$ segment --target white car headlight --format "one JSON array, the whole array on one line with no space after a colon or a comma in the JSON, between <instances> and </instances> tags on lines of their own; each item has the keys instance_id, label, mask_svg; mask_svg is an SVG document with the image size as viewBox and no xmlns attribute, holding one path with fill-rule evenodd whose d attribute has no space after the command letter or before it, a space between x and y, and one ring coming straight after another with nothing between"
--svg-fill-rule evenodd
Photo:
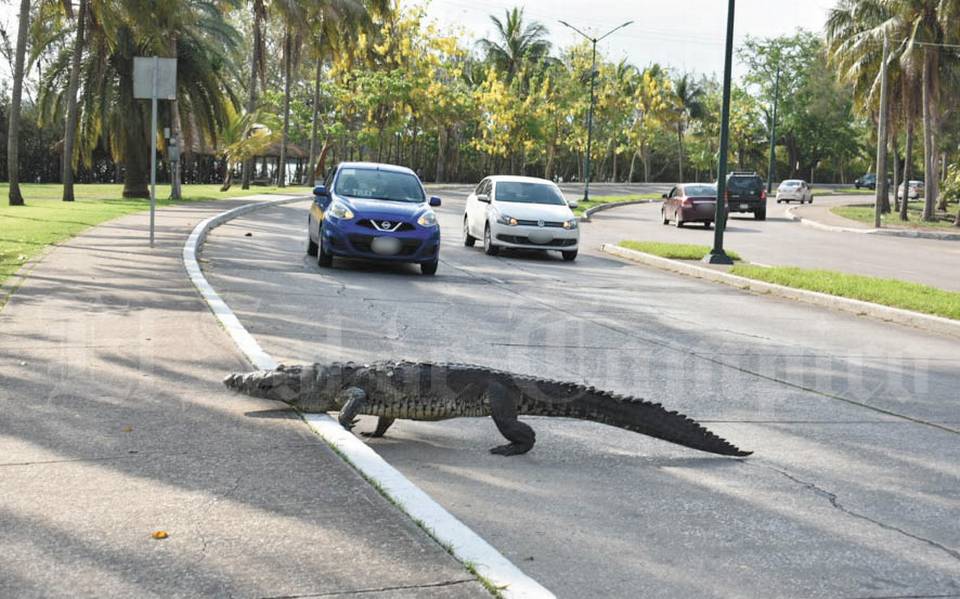
<instances>
[{"instance_id":1,"label":"white car headlight","mask_svg":"<svg viewBox=\"0 0 960 599\"><path fill-rule=\"evenodd\" d=\"M427 227L432 227L437 225L437 219L436 214L432 211L427 211L418 218L417 222L420 226Z\"/></svg>"},{"instance_id":2,"label":"white car headlight","mask_svg":"<svg viewBox=\"0 0 960 599\"><path fill-rule=\"evenodd\" d=\"M518 220L512 217L502 214L500 214L497 218L498 223L510 226L516 226L520 223Z\"/></svg>"},{"instance_id":3,"label":"white car headlight","mask_svg":"<svg viewBox=\"0 0 960 599\"><path fill-rule=\"evenodd\" d=\"M344 220L350 220L354 218L353 212L343 204L335 201L328 209L326 213L327 214L337 219Z\"/></svg>"},{"instance_id":4,"label":"white car headlight","mask_svg":"<svg viewBox=\"0 0 960 599\"><path fill-rule=\"evenodd\" d=\"M578 222L576 218L569 220L563 222L563 228L570 230L578 228Z\"/></svg>"}]
</instances>

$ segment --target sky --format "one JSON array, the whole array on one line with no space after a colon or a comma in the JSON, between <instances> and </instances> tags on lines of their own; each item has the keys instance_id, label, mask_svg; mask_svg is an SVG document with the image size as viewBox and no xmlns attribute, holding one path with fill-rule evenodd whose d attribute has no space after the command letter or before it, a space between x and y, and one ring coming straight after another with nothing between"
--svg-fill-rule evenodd
<instances>
[{"instance_id":1,"label":"sky","mask_svg":"<svg viewBox=\"0 0 960 599\"><path fill-rule=\"evenodd\" d=\"M503 20L504 11L517 5L523 7L525 17L539 21L549 29L552 43L561 47L576 43L582 37L557 22L563 20L592 36L599 36L627 21L635 22L598 44L598 50L614 63L625 57L632 63L640 67L656 62L679 71L722 75L725 33L728 2L719 0L484 0L430 0L427 14L444 24L462 27L468 36L477 39L493 36L494 30L488 15L495 14ZM755 37L772 37L793 34L799 29L822 33L828 10L837 3L830 0L740 0L737 4L734 25L735 42L741 41L748 35ZM742 70L735 63L734 76L742 76Z\"/></svg>"},{"instance_id":2,"label":"sky","mask_svg":"<svg viewBox=\"0 0 960 599\"><path fill-rule=\"evenodd\" d=\"M475 40L494 35L489 14L503 15L506 9L521 5L527 18L539 21L549 29L551 41L557 46L568 46L581 39L578 34L561 25L557 20L562 19L593 36L600 35L627 21L635 22L597 45L599 49L611 62L626 57L632 63L642 67L655 61L677 71L722 75L724 40L728 2L721 0L428 0L427 15L443 25L459 28L468 39ZM832 0L740 0L737 4L735 23L735 40L740 42L748 35L755 37L770 37L793 33L800 28L821 33L828 9L836 3ZM0 0L0 22L12 36L16 36L16 16L19 4L8 0ZM0 61L0 77L10 77L7 65ZM735 62L734 77L743 76L743 70Z\"/></svg>"}]
</instances>

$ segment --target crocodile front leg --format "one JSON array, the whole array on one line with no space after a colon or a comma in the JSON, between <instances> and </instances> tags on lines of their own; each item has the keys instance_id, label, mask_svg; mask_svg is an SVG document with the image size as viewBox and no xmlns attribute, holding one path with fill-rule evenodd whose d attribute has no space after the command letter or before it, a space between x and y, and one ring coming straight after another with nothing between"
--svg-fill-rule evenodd
<instances>
[{"instance_id":1,"label":"crocodile front leg","mask_svg":"<svg viewBox=\"0 0 960 599\"><path fill-rule=\"evenodd\" d=\"M336 401L337 405L341 405L338 421L343 427L349 431L355 426L358 420L357 416L368 398L364 390L357 387L351 387L341 391L337 396Z\"/></svg>"},{"instance_id":2,"label":"crocodile front leg","mask_svg":"<svg viewBox=\"0 0 960 599\"><path fill-rule=\"evenodd\" d=\"M500 433L512 443L492 448L490 453L505 456L520 455L526 453L532 449L535 443L535 432L530 426L518 420L518 412L515 400L503 385L494 382L487 388L487 395L493 419Z\"/></svg>"}]
</instances>

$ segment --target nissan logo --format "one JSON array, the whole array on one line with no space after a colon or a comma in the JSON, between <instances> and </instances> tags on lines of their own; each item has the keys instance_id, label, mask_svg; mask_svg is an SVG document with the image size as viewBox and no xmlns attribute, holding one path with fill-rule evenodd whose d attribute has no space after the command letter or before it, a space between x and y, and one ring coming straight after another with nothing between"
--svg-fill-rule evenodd
<instances>
[{"instance_id":1,"label":"nissan logo","mask_svg":"<svg viewBox=\"0 0 960 599\"><path fill-rule=\"evenodd\" d=\"M382 228L387 229L388 229L392 227L392 223L389 221L383 221L380 223Z\"/></svg>"}]
</instances>

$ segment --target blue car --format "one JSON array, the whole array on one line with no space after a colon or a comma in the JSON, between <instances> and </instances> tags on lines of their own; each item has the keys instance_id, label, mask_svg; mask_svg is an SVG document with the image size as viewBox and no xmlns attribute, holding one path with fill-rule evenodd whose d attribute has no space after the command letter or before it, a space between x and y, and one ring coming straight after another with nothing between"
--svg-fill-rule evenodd
<instances>
[{"instance_id":1,"label":"blue car","mask_svg":"<svg viewBox=\"0 0 960 599\"><path fill-rule=\"evenodd\" d=\"M331 267L335 256L349 258L410 263L419 263L423 275L434 275L438 267L440 239L440 231L436 213L430 208L440 206L440 197L428 197L422 184L414 172L405 167L373 163L350 162L338 164L322 185L314 189L315 199L308 216L308 254L316 257L320 267Z\"/></svg>"}]
</instances>

